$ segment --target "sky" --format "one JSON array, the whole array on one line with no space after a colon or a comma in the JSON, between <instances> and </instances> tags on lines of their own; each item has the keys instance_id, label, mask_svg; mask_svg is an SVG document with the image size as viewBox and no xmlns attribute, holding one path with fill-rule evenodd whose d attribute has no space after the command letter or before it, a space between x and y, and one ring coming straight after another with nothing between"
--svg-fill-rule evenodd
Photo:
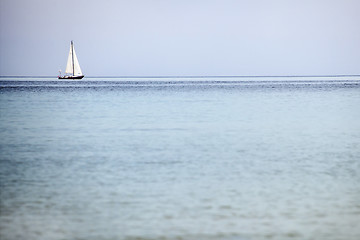
<instances>
[{"instance_id":1,"label":"sky","mask_svg":"<svg viewBox=\"0 0 360 240\"><path fill-rule=\"evenodd\" d=\"M70 41L74 40L75 48L83 73L87 76L178 76L291 75L317 75L360 74L360 0L169 0L0 0L0 76L57 76L59 69L65 70Z\"/></svg>"}]
</instances>

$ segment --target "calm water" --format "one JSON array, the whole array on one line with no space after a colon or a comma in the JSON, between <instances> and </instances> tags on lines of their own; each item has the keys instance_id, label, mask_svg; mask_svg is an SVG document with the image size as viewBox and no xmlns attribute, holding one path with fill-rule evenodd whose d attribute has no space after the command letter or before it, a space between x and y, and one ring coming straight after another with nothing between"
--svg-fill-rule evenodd
<instances>
[{"instance_id":1,"label":"calm water","mask_svg":"<svg viewBox=\"0 0 360 240\"><path fill-rule=\"evenodd\" d=\"M174 239L193 240L334 239L358 240L360 236L360 79L298 79L294 78L236 79L180 79L105 79L87 78L81 81L56 81L52 79L2 79L0 81L0 235L0 239L57 240L97 240Z\"/></svg>"}]
</instances>

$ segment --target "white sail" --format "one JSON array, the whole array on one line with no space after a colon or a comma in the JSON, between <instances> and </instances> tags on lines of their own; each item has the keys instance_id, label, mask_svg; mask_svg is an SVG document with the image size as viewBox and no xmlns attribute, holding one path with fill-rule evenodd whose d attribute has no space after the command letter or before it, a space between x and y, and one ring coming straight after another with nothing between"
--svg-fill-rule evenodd
<instances>
[{"instance_id":1,"label":"white sail","mask_svg":"<svg viewBox=\"0 0 360 240\"><path fill-rule=\"evenodd\" d=\"M82 74L82 72L77 58L73 44L73 42L71 42L68 59L65 72L67 74L69 74L73 76L81 76Z\"/></svg>"},{"instance_id":2,"label":"white sail","mask_svg":"<svg viewBox=\"0 0 360 240\"><path fill-rule=\"evenodd\" d=\"M73 60L72 62L73 57L71 56L73 56L72 52L73 52L72 44L71 42L70 49L67 62L65 73L68 74L74 75L73 74Z\"/></svg>"},{"instance_id":3,"label":"white sail","mask_svg":"<svg viewBox=\"0 0 360 240\"><path fill-rule=\"evenodd\" d=\"M73 46L73 51L74 67L74 73L73 75L77 76L81 76L82 74L82 72L77 58L74 47Z\"/></svg>"}]
</instances>

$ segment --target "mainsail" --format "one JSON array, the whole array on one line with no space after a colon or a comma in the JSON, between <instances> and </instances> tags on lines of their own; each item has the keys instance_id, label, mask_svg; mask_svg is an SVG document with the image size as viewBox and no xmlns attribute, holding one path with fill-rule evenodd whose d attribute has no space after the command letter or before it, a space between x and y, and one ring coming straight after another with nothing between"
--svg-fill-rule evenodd
<instances>
[{"instance_id":1,"label":"mainsail","mask_svg":"<svg viewBox=\"0 0 360 240\"><path fill-rule=\"evenodd\" d=\"M67 63L65 73L74 76L81 76L82 74L82 72L76 55L73 43L73 41L71 41L70 49Z\"/></svg>"}]
</instances>

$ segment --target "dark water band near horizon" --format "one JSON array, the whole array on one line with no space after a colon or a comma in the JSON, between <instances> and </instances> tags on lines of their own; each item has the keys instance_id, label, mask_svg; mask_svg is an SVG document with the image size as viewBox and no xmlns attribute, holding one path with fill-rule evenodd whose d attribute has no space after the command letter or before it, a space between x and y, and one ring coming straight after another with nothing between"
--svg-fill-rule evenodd
<instances>
[{"instance_id":1,"label":"dark water band near horizon","mask_svg":"<svg viewBox=\"0 0 360 240\"><path fill-rule=\"evenodd\" d=\"M356 76L342 76L274 77L250 78L89 78L60 81L54 78L0 77L0 239L57 240L71 239L102 240L178 240L251 240L280 239L308 240L317 239L336 240L340 239L355 240L360 238L360 123L360 78Z\"/></svg>"}]
</instances>

